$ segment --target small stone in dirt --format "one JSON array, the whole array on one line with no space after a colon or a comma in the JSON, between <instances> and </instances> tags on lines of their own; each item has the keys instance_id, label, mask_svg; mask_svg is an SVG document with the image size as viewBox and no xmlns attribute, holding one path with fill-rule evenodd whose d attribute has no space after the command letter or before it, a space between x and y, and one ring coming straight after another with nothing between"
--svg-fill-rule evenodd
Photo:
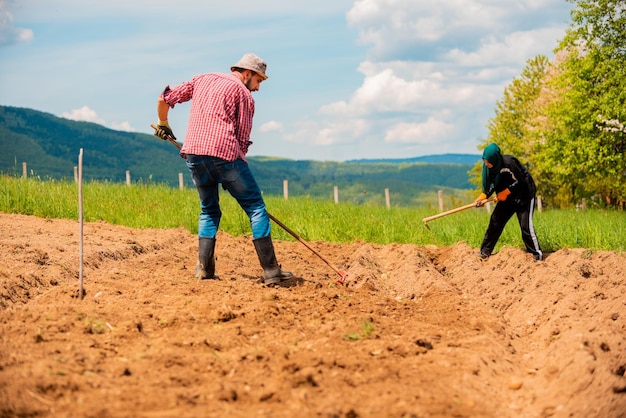
<instances>
[{"instance_id":1,"label":"small stone in dirt","mask_svg":"<svg viewBox=\"0 0 626 418\"><path fill-rule=\"evenodd\" d=\"M417 345L421 347L428 349L426 350L431 350L433 349L433 345L428 341L420 339L419 338L416 342Z\"/></svg>"},{"instance_id":2,"label":"small stone in dirt","mask_svg":"<svg viewBox=\"0 0 626 418\"><path fill-rule=\"evenodd\" d=\"M353 409L351 409L345 414L346 418L358 418L359 416L357 412Z\"/></svg>"},{"instance_id":3,"label":"small stone in dirt","mask_svg":"<svg viewBox=\"0 0 626 418\"><path fill-rule=\"evenodd\" d=\"M219 396L219 400L229 402L233 402L237 401L238 397L238 395L236 391L231 389L226 389L222 391Z\"/></svg>"},{"instance_id":4,"label":"small stone in dirt","mask_svg":"<svg viewBox=\"0 0 626 418\"><path fill-rule=\"evenodd\" d=\"M584 264L580 266L579 271L582 277L585 278L590 278L592 273L591 274L590 266L586 264Z\"/></svg>"},{"instance_id":5,"label":"small stone in dirt","mask_svg":"<svg viewBox=\"0 0 626 418\"><path fill-rule=\"evenodd\" d=\"M522 380L517 377L512 377L509 379L508 386L509 388L513 390L517 390L521 388L522 386Z\"/></svg>"},{"instance_id":6,"label":"small stone in dirt","mask_svg":"<svg viewBox=\"0 0 626 418\"><path fill-rule=\"evenodd\" d=\"M233 319L237 318L237 314L231 311L231 310L227 308L225 309L217 312L217 321L220 322L227 322Z\"/></svg>"}]
</instances>

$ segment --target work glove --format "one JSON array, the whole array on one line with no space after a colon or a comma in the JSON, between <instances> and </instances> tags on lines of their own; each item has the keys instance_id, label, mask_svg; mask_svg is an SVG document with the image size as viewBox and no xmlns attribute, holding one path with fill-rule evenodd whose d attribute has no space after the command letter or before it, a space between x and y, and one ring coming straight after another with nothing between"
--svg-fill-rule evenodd
<instances>
[{"instance_id":1,"label":"work glove","mask_svg":"<svg viewBox=\"0 0 626 418\"><path fill-rule=\"evenodd\" d=\"M159 119L158 125L157 125L159 129L155 130L154 135L159 138L163 140L169 140L169 136L170 137L175 140L177 139L174 135L172 130L169 125L168 121L160 121Z\"/></svg>"},{"instance_id":2,"label":"work glove","mask_svg":"<svg viewBox=\"0 0 626 418\"><path fill-rule=\"evenodd\" d=\"M476 207L480 207L484 205L483 201L486 199L487 199L487 195L485 193L481 193L477 199L475 201Z\"/></svg>"},{"instance_id":3,"label":"work glove","mask_svg":"<svg viewBox=\"0 0 626 418\"><path fill-rule=\"evenodd\" d=\"M505 201L507 198L511 193L509 189L508 188L503 190L502 191L497 193L497 201Z\"/></svg>"}]
</instances>

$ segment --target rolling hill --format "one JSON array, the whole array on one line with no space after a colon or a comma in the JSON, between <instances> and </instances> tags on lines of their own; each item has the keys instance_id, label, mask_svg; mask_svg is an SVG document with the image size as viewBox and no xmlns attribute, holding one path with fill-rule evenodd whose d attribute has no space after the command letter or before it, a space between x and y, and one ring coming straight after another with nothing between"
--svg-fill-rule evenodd
<instances>
[{"instance_id":1,"label":"rolling hill","mask_svg":"<svg viewBox=\"0 0 626 418\"><path fill-rule=\"evenodd\" d=\"M57 179L72 179L80 150L83 149L83 176L85 180L122 182L126 180L126 170L130 171L132 181L167 183L178 187L178 173L184 173L185 187L194 187L184 163L175 147L148 134L116 131L94 123L73 121L32 109L0 106L0 174L22 175L22 163L26 161L29 176ZM416 204L419 195L441 189L451 190L473 189L468 173L481 156L462 154L439 155L401 159L354 160L343 162L281 159L270 157L249 157L249 164L265 194L283 194L283 180L288 180L290 196L305 195L315 197L332 197L334 185L339 187L342 197L356 203L379 201L385 188L390 189L397 204Z\"/></svg>"}]
</instances>

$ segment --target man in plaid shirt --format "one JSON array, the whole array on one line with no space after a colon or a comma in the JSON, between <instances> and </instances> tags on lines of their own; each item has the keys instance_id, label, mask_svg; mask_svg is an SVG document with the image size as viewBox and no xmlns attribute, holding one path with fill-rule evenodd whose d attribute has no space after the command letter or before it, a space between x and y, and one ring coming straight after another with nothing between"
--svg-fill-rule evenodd
<instances>
[{"instance_id":1,"label":"man in plaid shirt","mask_svg":"<svg viewBox=\"0 0 626 418\"><path fill-rule=\"evenodd\" d=\"M155 135L163 139L169 135L175 139L168 122L168 111L178 103L192 100L188 128L180 154L185 159L199 194L201 210L198 223L199 255L195 276L201 279L220 279L215 273L215 239L222 214L219 203L219 184L233 196L250 219L254 245L264 273L264 284L274 285L293 277L292 273L282 270L276 259L272 241L270 219L260 189L247 164L246 155L249 147L255 104L251 92L259 90L260 84L267 79L265 62L256 55L248 53L232 66L230 74L212 73L199 75L173 88L167 86L158 99L157 111L159 120Z\"/></svg>"}]
</instances>

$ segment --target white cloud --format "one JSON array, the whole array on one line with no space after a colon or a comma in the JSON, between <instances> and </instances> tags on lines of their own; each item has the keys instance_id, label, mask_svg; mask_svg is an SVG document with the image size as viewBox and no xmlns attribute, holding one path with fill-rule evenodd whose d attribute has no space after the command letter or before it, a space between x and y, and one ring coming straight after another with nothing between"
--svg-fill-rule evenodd
<instances>
[{"instance_id":1,"label":"white cloud","mask_svg":"<svg viewBox=\"0 0 626 418\"><path fill-rule=\"evenodd\" d=\"M264 133L268 132L272 132L281 131L283 130L283 126L284 125L279 122L275 121L270 121L265 123L260 126L259 131Z\"/></svg>"},{"instance_id":2,"label":"white cloud","mask_svg":"<svg viewBox=\"0 0 626 418\"><path fill-rule=\"evenodd\" d=\"M124 131L129 132L135 132L135 128L134 130L131 125L128 121L123 121L125 122L115 123L115 122L110 124L110 128L116 130Z\"/></svg>"},{"instance_id":3,"label":"white cloud","mask_svg":"<svg viewBox=\"0 0 626 418\"><path fill-rule=\"evenodd\" d=\"M361 87L356 90L349 102L337 102L322 107L319 113L331 115L349 115L353 114L362 115L374 112L410 111L410 107L414 105L422 99L433 94L439 87L437 83L427 79L417 80L406 80L397 76L392 69L387 68L378 73L366 76Z\"/></svg>"},{"instance_id":4,"label":"white cloud","mask_svg":"<svg viewBox=\"0 0 626 418\"><path fill-rule=\"evenodd\" d=\"M391 69L387 69L370 77L366 77L363 84L355 93L352 100L356 107L364 111L374 110L381 111L401 111L406 109L420 100L431 94L439 88L438 84L427 79L415 80L407 80L397 76Z\"/></svg>"},{"instance_id":5,"label":"white cloud","mask_svg":"<svg viewBox=\"0 0 626 418\"><path fill-rule=\"evenodd\" d=\"M5 0L0 0L0 46L31 41L34 37L34 32L30 29L18 28L14 27L14 21L13 14L9 11L9 7L13 5L11 1Z\"/></svg>"},{"instance_id":6,"label":"white cloud","mask_svg":"<svg viewBox=\"0 0 626 418\"><path fill-rule=\"evenodd\" d=\"M352 8L347 15L348 23L359 30L359 41L373 46L370 52L374 56L387 56L390 51L395 51L404 45L413 45L438 41L458 32L478 29L480 33L484 33L498 24L507 10L511 9L510 2L471 0L439 0L435 2L419 2L412 0L356 0Z\"/></svg>"},{"instance_id":7,"label":"white cloud","mask_svg":"<svg viewBox=\"0 0 626 418\"><path fill-rule=\"evenodd\" d=\"M351 143L360 138L360 136L367 132L370 127L369 123L365 120L361 119L350 119L352 120L328 121L310 121L298 123L298 125L295 133L285 135L285 139L294 143L304 143L322 146Z\"/></svg>"},{"instance_id":8,"label":"white cloud","mask_svg":"<svg viewBox=\"0 0 626 418\"><path fill-rule=\"evenodd\" d=\"M74 109L68 112L63 112L60 116L67 119L78 121L82 121L96 123L105 126L107 126L112 129L131 132L135 131L127 121L121 122L115 122L108 124L92 109L86 105L80 108Z\"/></svg>"},{"instance_id":9,"label":"white cloud","mask_svg":"<svg viewBox=\"0 0 626 418\"><path fill-rule=\"evenodd\" d=\"M521 32L515 32L498 39L492 36L485 39L477 50L466 52L456 48L449 51L444 58L457 65L464 67L496 67L504 65L512 65L518 68L530 58L540 54L548 55L555 48L558 37L563 35L563 28L542 28L534 30Z\"/></svg>"},{"instance_id":10,"label":"white cloud","mask_svg":"<svg viewBox=\"0 0 626 418\"><path fill-rule=\"evenodd\" d=\"M84 121L96 123L104 125L105 124L104 120L100 118L94 110L93 110L86 105L80 108L71 110L70 112L63 112L60 116L67 119L78 121Z\"/></svg>"},{"instance_id":11,"label":"white cloud","mask_svg":"<svg viewBox=\"0 0 626 418\"><path fill-rule=\"evenodd\" d=\"M539 54L550 55L564 33L569 5L562 0L442 0L435 2L408 0L355 0L346 17L349 26L357 32L359 41L368 48L358 68L362 78L353 91L318 107L319 120L290 139L316 138L313 143L331 145L343 150L354 147L354 152L367 157L419 155L428 153L457 152L475 153L479 138L486 136L488 119L493 115L496 102L512 79L520 74L527 60Z\"/></svg>"},{"instance_id":12,"label":"white cloud","mask_svg":"<svg viewBox=\"0 0 626 418\"><path fill-rule=\"evenodd\" d=\"M419 68L428 68L420 63L416 63L414 71L410 63L405 63L401 66L409 79L398 76L393 68L385 68L385 62L377 65L364 65L368 74L364 79L362 86L358 88L348 102L342 101L329 104L320 108L320 113L327 115L337 115L346 116L390 112L421 113L457 105L473 106L487 102L493 102L502 89L500 84L494 84L476 82L477 76L471 82L467 74L458 74L444 64L440 65L445 72L420 73ZM394 63L388 63L389 67L399 67ZM376 69L381 72L375 73L369 70Z\"/></svg>"},{"instance_id":13,"label":"white cloud","mask_svg":"<svg viewBox=\"0 0 626 418\"><path fill-rule=\"evenodd\" d=\"M475 49L479 40L493 36L500 38L511 32L523 31L544 26L561 26L565 20L560 12L563 7L563 0L520 0L512 1L490 0L441 0L428 2L411 0L356 0L347 15L348 24L358 30L360 43L372 46L369 52L371 59L390 59L404 57L415 58L424 53L437 54L448 49L456 48L467 51Z\"/></svg>"},{"instance_id":14,"label":"white cloud","mask_svg":"<svg viewBox=\"0 0 626 418\"><path fill-rule=\"evenodd\" d=\"M425 123L407 123L403 122L399 123L388 130L384 140L387 143L399 143L425 145L432 144L444 140L447 136L454 131L454 125L446 123L434 117L429 117Z\"/></svg>"},{"instance_id":15,"label":"white cloud","mask_svg":"<svg viewBox=\"0 0 626 418\"><path fill-rule=\"evenodd\" d=\"M347 15L347 22L359 32L359 41L370 46L367 57L358 68L364 79L350 97L321 106L318 113L331 120L341 118L344 122L359 118L368 121L368 130L361 134L370 141L403 147L411 152L422 151L428 146L460 152L475 152L467 147L485 134L489 115L511 79L519 75L527 60L541 54L549 56L564 32L561 0L503 2L499 0L441 0L437 2L417 2L413 0L356 0ZM455 149L455 144L463 144L464 149Z\"/></svg>"}]
</instances>

